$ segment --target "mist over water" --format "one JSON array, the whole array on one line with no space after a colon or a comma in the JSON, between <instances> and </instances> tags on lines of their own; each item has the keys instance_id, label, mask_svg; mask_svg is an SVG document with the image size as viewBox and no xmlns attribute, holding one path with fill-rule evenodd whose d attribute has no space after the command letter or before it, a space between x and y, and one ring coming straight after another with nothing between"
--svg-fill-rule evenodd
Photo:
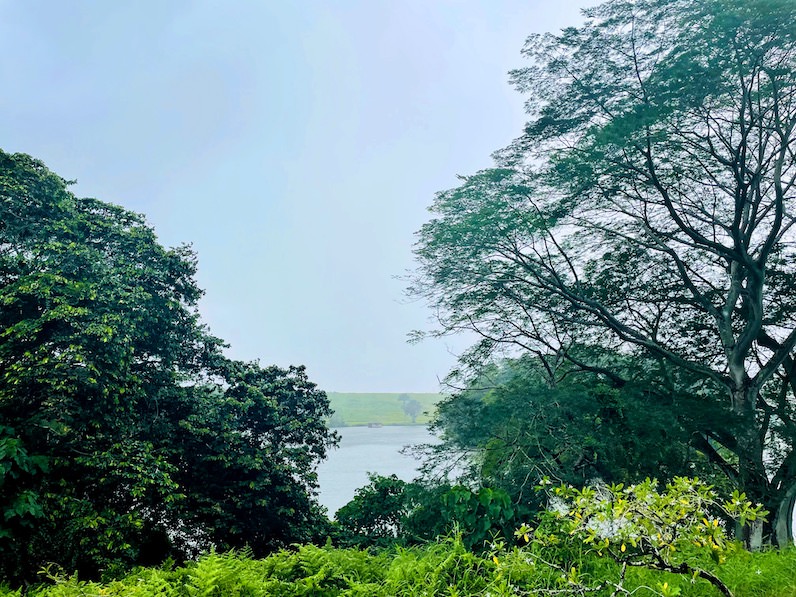
<instances>
[{"instance_id":1,"label":"mist over water","mask_svg":"<svg viewBox=\"0 0 796 597\"><path fill-rule=\"evenodd\" d=\"M341 436L339 448L330 452L329 456L318 468L320 491L319 502L328 509L330 518L340 508L353 498L356 490L368 483L368 473L375 473L385 476L393 474L406 481L411 481L416 475L421 462L408 455L399 453L405 446L429 443L434 443L438 441L425 426L387 426L379 428L357 427L344 427L336 430Z\"/></svg>"}]
</instances>

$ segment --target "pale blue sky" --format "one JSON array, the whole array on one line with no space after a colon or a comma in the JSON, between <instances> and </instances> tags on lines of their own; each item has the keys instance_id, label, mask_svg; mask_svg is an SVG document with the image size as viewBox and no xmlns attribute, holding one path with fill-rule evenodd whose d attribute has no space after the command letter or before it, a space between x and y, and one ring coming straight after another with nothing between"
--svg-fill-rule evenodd
<instances>
[{"instance_id":1,"label":"pale blue sky","mask_svg":"<svg viewBox=\"0 0 796 597\"><path fill-rule=\"evenodd\" d=\"M507 70L524 65L519 52L527 35L579 23L583 1L499 0L279 0L242 1L0 0L0 149L32 154L65 178L79 180L74 192L119 204L146 215L164 245L191 242L199 257L199 284L207 291L200 309L212 332L230 342L229 356L281 365L306 364L311 379L328 391L437 391L464 341L431 341L407 346L405 337L412 329L429 329L430 310L403 297L404 281L394 279L413 267L411 248L435 192L456 185L456 177L491 165L490 154L522 132L522 97L507 84Z\"/></svg>"}]
</instances>

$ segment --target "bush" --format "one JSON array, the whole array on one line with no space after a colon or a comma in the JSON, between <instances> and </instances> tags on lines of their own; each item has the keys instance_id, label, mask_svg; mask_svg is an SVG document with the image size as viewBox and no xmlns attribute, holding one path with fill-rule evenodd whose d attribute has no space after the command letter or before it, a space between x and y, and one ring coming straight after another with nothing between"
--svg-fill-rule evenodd
<instances>
[{"instance_id":1,"label":"bush","mask_svg":"<svg viewBox=\"0 0 796 597\"><path fill-rule=\"evenodd\" d=\"M512 503L508 494L501 489L483 488L474 491L464 486L426 486L416 482L410 483L400 480L394 475L387 477L372 475L368 485L357 490L354 499L340 509L336 515L341 533L338 538L340 545L378 547L418 544L455 533L460 535L464 544L470 549L482 550L490 541L499 536L511 538L518 523L530 513L525 507Z\"/></svg>"}]
</instances>

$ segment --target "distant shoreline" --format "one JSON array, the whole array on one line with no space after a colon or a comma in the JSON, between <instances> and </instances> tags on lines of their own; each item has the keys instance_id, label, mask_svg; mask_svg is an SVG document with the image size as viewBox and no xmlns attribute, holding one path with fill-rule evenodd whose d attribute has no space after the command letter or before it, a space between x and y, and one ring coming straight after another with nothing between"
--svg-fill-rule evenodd
<instances>
[{"instance_id":1,"label":"distant shoreline","mask_svg":"<svg viewBox=\"0 0 796 597\"><path fill-rule=\"evenodd\" d=\"M363 423L353 424L349 425L349 424L330 426L331 429L360 428L372 428L376 429L386 427L427 427L429 423L422 423L418 422L416 423L407 422L403 423L392 423L382 424L378 427L374 427L368 424L361 424Z\"/></svg>"},{"instance_id":2,"label":"distant shoreline","mask_svg":"<svg viewBox=\"0 0 796 597\"><path fill-rule=\"evenodd\" d=\"M327 392L333 414L327 421L329 428L395 426L425 426L433 420L437 405L445 396L438 393L353 393Z\"/></svg>"}]
</instances>

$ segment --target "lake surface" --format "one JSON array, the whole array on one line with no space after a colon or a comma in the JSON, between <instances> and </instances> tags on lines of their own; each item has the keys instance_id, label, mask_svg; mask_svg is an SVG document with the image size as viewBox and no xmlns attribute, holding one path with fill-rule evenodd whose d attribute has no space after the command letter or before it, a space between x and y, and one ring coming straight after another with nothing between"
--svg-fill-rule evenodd
<instances>
[{"instance_id":1,"label":"lake surface","mask_svg":"<svg viewBox=\"0 0 796 597\"><path fill-rule=\"evenodd\" d=\"M357 427L347 427L335 429L341 436L339 447L335 450L330 451L329 456L318 468L320 492L319 499L320 503L327 508L330 516L354 497L355 490L367 484L369 472L385 476L393 474L406 481L414 479L421 462L411 457L400 453L404 446L428 443L436 443L436 438L422 425L415 426L386 426L379 428Z\"/></svg>"}]
</instances>

